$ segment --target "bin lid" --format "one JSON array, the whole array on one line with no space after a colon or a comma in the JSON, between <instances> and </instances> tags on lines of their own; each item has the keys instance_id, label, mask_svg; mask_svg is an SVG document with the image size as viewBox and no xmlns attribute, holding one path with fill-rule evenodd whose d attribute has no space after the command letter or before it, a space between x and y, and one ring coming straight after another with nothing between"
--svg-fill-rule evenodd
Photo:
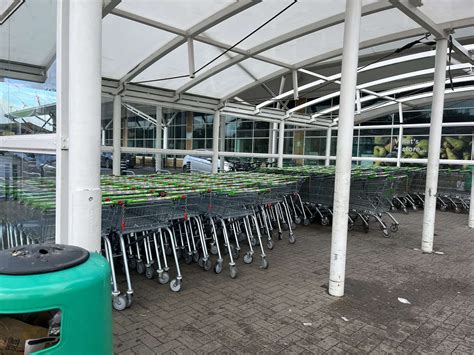
<instances>
[{"instance_id":1,"label":"bin lid","mask_svg":"<svg viewBox=\"0 0 474 355\"><path fill-rule=\"evenodd\" d=\"M0 251L0 275L27 275L48 273L62 270L74 267L83 263L89 258L89 252L82 248L74 246L55 244L32 244L18 247L6 250Z\"/></svg>"}]
</instances>

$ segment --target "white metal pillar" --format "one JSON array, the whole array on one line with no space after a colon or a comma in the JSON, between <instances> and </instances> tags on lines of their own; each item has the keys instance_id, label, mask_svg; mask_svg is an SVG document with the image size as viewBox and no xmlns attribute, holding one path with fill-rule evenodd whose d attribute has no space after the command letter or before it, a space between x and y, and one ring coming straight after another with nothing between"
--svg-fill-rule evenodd
<instances>
[{"instance_id":1,"label":"white metal pillar","mask_svg":"<svg viewBox=\"0 0 474 355\"><path fill-rule=\"evenodd\" d=\"M356 88L361 12L362 0L346 0L341 79L341 88L337 145L336 166L332 231L331 255L329 285L329 294L336 296L343 296L344 292L347 238L348 216L350 190L352 150L354 118L354 100Z\"/></svg>"},{"instance_id":2,"label":"white metal pillar","mask_svg":"<svg viewBox=\"0 0 474 355\"><path fill-rule=\"evenodd\" d=\"M400 167L401 163L402 150L403 146L403 110L402 103L398 103L399 115L399 129L398 142L397 161L397 167Z\"/></svg>"},{"instance_id":3,"label":"white metal pillar","mask_svg":"<svg viewBox=\"0 0 474 355\"><path fill-rule=\"evenodd\" d=\"M331 147L332 131L332 127L328 127L327 131L326 140L326 151L325 166L329 166L330 164Z\"/></svg>"},{"instance_id":4,"label":"white metal pillar","mask_svg":"<svg viewBox=\"0 0 474 355\"><path fill-rule=\"evenodd\" d=\"M279 129L278 148L278 162L277 164L279 168L283 167L283 157L284 151L283 153L284 147L284 138L285 122L282 120L279 125Z\"/></svg>"},{"instance_id":5,"label":"white metal pillar","mask_svg":"<svg viewBox=\"0 0 474 355\"><path fill-rule=\"evenodd\" d=\"M471 172L471 191L470 200L469 219L468 224L469 228L474 228L474 166L470 166ZM472 142L471 159L474 160L474 134L472 137Z\"/></svg>"},{"instance_id":6,"label":"white metal pillar","mask_svg":"<svg viewBox=\"0 0 474 355\"><path fill-rule=\"evenodd\" d=\"M436 44L435 70L434 77L433 94L429 138L427 172L425 191L425 197L423 223L422 240L421 248L424 253L432 253L433 247L436 207L439 165L441 144L442 126L444 103L444 97L446 74L447 48L447 39L437 39Z\"/></svg>"},{"instance_id":7,"label":"white metal pillar","mask_svg":"<svg viewBox=\"0 0 474 355\"><path fill-rule=\"evenodd\" d=\"M90 251L100 251L101 215L100 164L101 94L101 60L102 0L89 0L87 1L70 1L69 6L69 98L69 163L69 211L68 244L80 246Z\"/></svg>"},{"instance_id":8,"label":"white metal pillar","mask_svg":"<svg viewBox=\"0 0 474 355\"><path fill-rule=\"evenodd\" d=\"M162 145L163 149L168 149L168 125L165 123L163 127ZM165 153L164 156L165 166L163 167L167 168L167 156Z\"/></svg>"},{"instance_id":9,"label":"white metal pillar","mask_svg":"<svg viewBox=\"0 0 474 355\"><path fill-rule=\"evenodd\" d=\"M168 149L168 127L166 124L163 128L163 138L162 143L163 149Z\"/></svg>"},{"instance_id":10,"label":"white metal pillar","mask_svg":"<svg viewBox=\"0 0 474 355\"><path fill-rule=\"evenodd\" d=\"M218 163L219 141L219 137L220 115L220 111L216 110L214 114L213 125L212 150L213 148L212 163L212 174L216 174L218 171Z\"/></svg>"},{"instance_id":11,"label":"white metal pillar","mask_svg":"<svg viewBox=\"0 0 474 355\"><path fill-rule=\"evenodd\" d=\"M57 1L57 47L56 56L57 96L56 147L56 208L55 241L59 244L68 244L68 210L69 158L68 144L69 124L69 44L69 2L65 1Z\"/></svg>"},{"instance_id":12,"label":"white metal pillar","mask_svg":"<svg viewBox=\"0 0 474 355\"><path fill-rule=\"evenodd\" d=\"M121 117L122 99L120 95L115 95L113 103L113 154L112 159L113 157L113 163L112 168L114 176L120 176L121 172Z\"/></svg>"},{"instance_id":13,"label":"white metal pillar","mask_svg":"<svg viewBox=\"0 0 474 355\"><path fill-rule=\"evenodd\" d=\"M277 150L277 133L276 133L278 130L278 123L272 123L272 129L273 133L272 140L272 148L271 152L272 154L276 154ZM273 157L271 161L273 162L276 160Z\"/></svg>"},{"instance_id":14,"label":"white metal pillar","mask_svg":"<svg viewBox=\"0 0 474 355\"><path fill-rule=\"evenodd\" d=\"M226 127L225 116L223 116L221 117L220 128L220 141L219 152L224 152L225 150L225 143ZM220 171L223 172L224 172L224 164L225 160L223 156L220 156L220 161L219 159L220 165Z\"/></svg>"},{"instance_id":15,"label":"white metal pillar","mask_svg":"<svg viewBox=\"0 0 474 355\"><path fill-rule=\"evenodd\" d=\"M158 106L156 108L156 129L155 146L158 150L162 148L162 115L163 117L162 107ZM162 169L162 157L161 153L157 153L155 156L155 170L158 171Z\"/></svg>"}]
</instances>

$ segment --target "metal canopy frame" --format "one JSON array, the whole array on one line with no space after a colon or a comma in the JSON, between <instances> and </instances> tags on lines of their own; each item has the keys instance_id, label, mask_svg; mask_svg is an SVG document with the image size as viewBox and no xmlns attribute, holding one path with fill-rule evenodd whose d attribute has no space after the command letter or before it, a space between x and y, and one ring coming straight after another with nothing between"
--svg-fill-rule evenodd
<instances>
[{"instance_id":1,"label":"metal canopy frame","mask_svg":"<svg viewBox=\"0 0 474 355\"><path fill-rule=\"evenodd\" d=\"M322 121L318 120L319 114L309 116L301 113L302 109L322 101L322 97L314 99L290 109L281 104L283 99L294 99L309 89L330 81L338 84L341 74L324 76L304 68L341 56L342 47L292 64L264 55L265 52L306 36L344 23L345 11L290 30L247 49L237 46L230 48L229 44L210 37L206 31L259 4L262 0L241 0L232 2L187 29L179 28L121 8L122 0L104 0L103 5L102 17L109 16L118 17L175 35L176 36L153 51L144 59L137 63L124 75L117 79L103 79L102 93L110 97L120 94L126 102L143 103L178 109L210 113L220 110L238 115L275 122L282 120L295 125L303 125L326 126L325 118L321 117ZM456 69L458 64L474 64L473 45L461 45L451 34L456 28L473 27L474 17L468 17L442 23L437 23L424 12L420 2L404 0L380 0L362 6L361 17L374 16L397 8L420 26L420 27L380 36L360 43L360 49L373 47L421 35L428 31L438 38L452 37L456 60L462 63L452 65L450 69ZM189 81L174 90L165 89L149 85L140 85L132 82L138 75L167 55L186 43L188 44ZM234 91L219 98L206 97L190 93L194 87L234 66L240 67L253 81L238 87ZM33 66L23 63L3 62L0 57L0 75L26 80L44 81L47 67L51 64L52 60L45 67ZM195 53L193 43L197 41L231 54L222 62L195 75ZM256 105L236 106L232 101L241 93L261 84L274 97ZM362 69L361 72L421 59L434 55L434 51L426 50L424 52L382 61ZM292 73L294 86L292 90L275 95L265 83L277 77L282 77ZM241 63L249 59L280 68L258 79ZM297 71L306 75L319 76L319 80L299 86L298 82ZM357 94L364 92L373 96L383 95L370 90L363 83L358 86ZM270 113L262 108L277 103L278 113ZM398 100L385 95L384 99L391 101ZM472 70L471 66L464 66L464 70ZM335 91L330 97L338 96ZM253 114L249 112L253 106Z\"/></svg>"}]
</instances>

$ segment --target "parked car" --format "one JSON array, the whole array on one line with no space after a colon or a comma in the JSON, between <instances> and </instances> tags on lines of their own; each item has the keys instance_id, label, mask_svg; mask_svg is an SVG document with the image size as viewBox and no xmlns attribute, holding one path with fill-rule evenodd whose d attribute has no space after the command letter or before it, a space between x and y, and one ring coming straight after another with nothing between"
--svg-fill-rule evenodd
<instances>
[{"instance_id":1,"label":"parked car","mask_svg":"<svg viewBox=\"0 0 474 355\"><path fill-rule=\"evenodd\" d=\"M122 154L121 164L121 168L124 169L133 169L135 165L135 157L131 154ZM101 155L101 167L104 168L111 169L113 166L113 154L109 152L103 152Z\"/></svg>"},{"instance_id":2,"label":"parked car","mask_svg":"<svg viewBox=\"0 0 474 355\"><path fill-rule=\"evenodd\" d=\"M195 171L207 173L212 173L212 161L211 157L205 156L199 156L199 151L206 151L204 150L196 150L197 155L186 155L183 160L183 171L186 172ZM224 161L224 171L230 171L230 165L228 161ZM218 159L218 171L220 171L220 159Z\"/></svg>"}]
</instances>

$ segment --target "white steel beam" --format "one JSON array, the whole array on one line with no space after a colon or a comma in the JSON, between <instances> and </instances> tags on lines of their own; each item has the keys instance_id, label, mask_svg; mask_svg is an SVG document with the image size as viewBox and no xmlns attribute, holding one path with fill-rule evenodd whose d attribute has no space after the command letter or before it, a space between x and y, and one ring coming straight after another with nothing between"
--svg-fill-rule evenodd
<instances>
[{"instance_id":1,"label":"white steel beam","mask_svg":"<svg viewBox=\"0 0 474 355\"><path fill-rule=\"evenodd\" d=\"M360 123L383 115L397 111L396 103L389 102L381 105L376 105L364 108L355 123ZM445 90L445 101L471 99L474 91L474 86L457 87L453 92L450 88ZM429 92L400 98L401 103L409 102L418 106L431 103L433 94L432 92ZM337 125L338 118L336 118L333 125Z\"/></svg>"},{"instance_id":2,"label":"white steel beam","mask_svg":"<svg viewBox=\"0 0 474 355\"><path fill-rule=\"evenodd\" d=\"M352 144L347 144L353 141L354 111L354 100L357 82L357 72L362 0L346 0L346 15L344 25L343 51L341 76L340 121L337 140L337 151L333 211L331 254L328 294L339 297L344 295L348 219L351 173Z\"/></svg>"},{"instance_id":3,"label":"white steel beam","mask_svg":"<svg viewBox=\"0 0 474 355\"><path fill-rule=\"evenodd\" d=\"M361 103L373 100L380 96L389 97L386 95L392 95L430 87L433 86L433 81L404 86L378 93L377 95L371 94L360 99ZM359 87L365 87L379 85L381 81L385 83L386 82L402 80L406 80L408 78L412 78L425 75L429 73L434 73L434 68L408 73L386 78L360 85ZM312 115L311 118L316 118L338 110L340 105L336 105ZM311 100L312 104L325 101L333 97L339 96L339 91L319 98L314 100ZM453 78L452 81L458 83L463 82L474 81L474 76L463 76L461 77ZM450 68L454 70L470 67L469 64L458 64ZM399 97L398 99L392 99L393 104L403 102L408 106L413 106ZM446 84L450 83L447 79Z\"/></svg>"},{"instance_id":4,"label":"white steel beam","mask_svg":"<svg viewBox=\"0 0 474 355\"><path fill-rule=\"evenodd\" d=\"M68 97L73 98L69 102L69 207L68 244L79 246L94 252L101 252L101 201L100 178L100 131L101 103L101 60L102 0L90 0L88 1L72 1L69 5L69 88Z\"/></svg>"},{"instance_id":5,"label":"white steel beam","mask_svg":"<svg viewBox=\"0 0 474 355\"><path fill-rule=\"evenodd\" d=\"M474 65L474 56L473 52L468 50L465 46L461 45L454 37L453 35L450 36L453 46L453 48L459 56L460 61L466 61L473 65Z\"/></svg>"},{"instance_id":6,"label":"white steel beam","mask_svg":"<svg viewBox=\"0 0 474 355\"><path fill-rule=\"evenodd\" d=\"M259 59L260 60L269 58L261 58L259 54L293 40L341 23L344 21L344 13L340 13L316 22L304 26L288 32L258 45L247 51L243 51L238 55L224 62L209 69L205 72L199 75L193 80L185 84L177 89L177 93L185 92L203 81L236 64L249 58ZM392 8L392 5L384 2L377 2L363 7L363 16L368 15ZM279 66L283 66L291 70L292 66L281 62ZM202 38L195 38L198 40L202 40ZM217 45L214 43L208 43L208 44Z\"/></svg>"},{"instance_id":7,"label":"white steel beam","mask_svg":"<svg viewBox=\"0 0 474 355\"><path fill-rule=\"evenodd\" d=\"M56 144L56 134L31 134L27 135L0 136L0 151L9 151L29 153L48 154L56 154L57 147Z\"/></svg>"},{"instance_id":8,"label":"white steel beam","mask_svg":"<svg viewBox=\"0 0 474 355\"><path fill-rule=\"evenodd\" d=\"M126 103L122 103L122 107L123 105L127 110L140 117L147 121L156 126L157 124L157 120L150 116L151 115L146 114L140 110L136 108L131 105Z\"/></svg>"},{"instance_id":9,"label":"white steel beam","mask_svg":"<svg viewBox=\"0 0 474 355\"><path fill-rule=\"evenodd\" d=\"M267 75L254 82L245 85L224 96L222 99L226 100L265 82L286 74L292 70L311 66L330 59L339 57L342 53L343 47L335 50L303 60L293 65L291 69L281 69ZM361 42L359 47L360 49L369 48L387 43L394 42L404 39L411 38L425 34L426 30L423 28L417 28L387 35L382 36ZM458 20L446 22L439 25L443 28L456 29L456 28L471 27L474 20L474 17L469 17ZM278 97L273 100L264 101L264 106L267 106L281 97ZM286 96L282 97L282 98L294 95L292 89L290 92L284 93ZM370 66L370 69L376 68L378 63ZM322 81L319 83L313 83L312 87L316 86L322 83ZM304 88L300 86L299 91L308 89L309 87ZM395 63L398 63L398 58L391 60Z\"/></svg>"},{"instance_id":10,"label":"white steel beam","mask_svg":"<svg viewBox=\"0 0 474 355\"><path fill-rule=\"evenodd\" d=\"M448 34L443 28L437 24L429 17L409 1L407 0L389 0L391 4L397 8L406 15L421 26L428 31L438 39L447 38Z\"/></svg>"},{"instance_id":11,"label":"white steel beam","mask_svg":"<svg viewBox=\"0 0 474 355\"><path fill-rule=\"evenodd\" d=\"M112 155L113 163L112 167L113 169L113 176L121 176L121 149L120 151L121 143L121 134L122 129L121 124L122 118L121 111L122 103L122 99L120 95L115 95L113 103L113 120L112 118L113 126L113 157Z\"/></svg>"},{"instance_id":12,"label":"white steel beam","mask_svg":"<svg viewBox=\"0 0 474 355\"><path fill-rule=\"evenodd\" d=\"M445 85L446 76L447 46L447 40L443 38L437 40L436 48L435 67L433 95L433 99L431 113L431 122L429 138L428 157L426 180L423 225L421 250L430 254L433 250L433 244L434 236L437 195L438 177L441 143Z\"/></svg>"},{"instance_id":13,"label":"white steel beam","mask_svg":"<svg viewBox=\"0 0 474 355\"><path fill-rule=\"evenodd\" d=\"M178 36L173 39L158 49L137 65L123 77L119 80L121 84L127 83L163 57L186 42L188 38L192 38L221 22L259 3L262 0L240 0L242 1L235 2L195 25L186 32L186 37Z\"/></svg>"}]
</instances>

